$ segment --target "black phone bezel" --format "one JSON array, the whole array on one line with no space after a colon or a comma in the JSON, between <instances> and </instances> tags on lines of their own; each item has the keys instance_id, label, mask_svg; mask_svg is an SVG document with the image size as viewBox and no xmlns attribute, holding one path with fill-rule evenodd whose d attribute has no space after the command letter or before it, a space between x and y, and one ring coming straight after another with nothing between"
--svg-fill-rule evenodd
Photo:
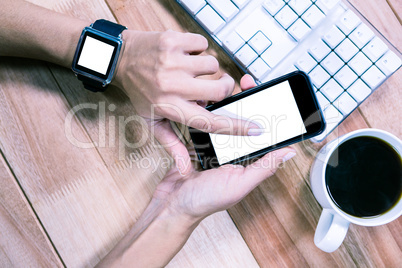
<instances>
[{"instance_id":1,"label":"black phone bezel","mask_svg":"<svg viewBox=\"0 0 402 268\"><path fill-rule=\"evenodd\" d=\"M325 128L325 120L315 95L313 87L307 74L301 71L293 72L232 96L206 107L207 110L211 111L256 93L260 91L268 89L273 86L288 80L307 131L306 133L268 147L225 163L223 164L243 164L248 160L260 157L271 151L296 143L303 140L311 138L322 133ZM188 128L199 160L204 169L214 168L220 166L210 138L209 134L193 128ZM306 124L307 121L312 123Z\"/></svg>"}]
</instances>

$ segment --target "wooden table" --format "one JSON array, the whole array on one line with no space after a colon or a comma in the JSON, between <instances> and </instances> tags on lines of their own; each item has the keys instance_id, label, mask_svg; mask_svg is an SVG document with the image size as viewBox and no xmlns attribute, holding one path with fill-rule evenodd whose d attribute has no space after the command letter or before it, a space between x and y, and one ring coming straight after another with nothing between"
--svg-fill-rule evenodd
<instances>
[{"instance_id":1,"label":"wooden table","mask_svg":"<svg viewBox=\"0 0 402 268\"><path fill-rule=\"evenodd\" d=\"M159 159L171 160L162 149L155 147L150 139L135 148L122 147L118 142L118 134L126 135L128 142L138 142L144 134L141 124L135 121L129 123L121 134L116 124L134 115L133 106L120 90L109 91L105 94L93 94L85 90L70 70L38 61L0 57L0 267L51 267L58 266L79 267L95 265L132 226L147 204L157 183L163 178L166 168L157 163ZM384 226L368 228L352 225L342 246L335 253L327 254L317 249L313 242L314 232L321 210L309 187L309 169L317 151L323 144L316 145L306 142L295 146L299 154L256 189L239 204L230 210L213 215L201 223L183 249L170 263L171 267L352 267L402 267L402 218ZM129 1L119 0L31 0L36 3L54 10L93 21L98 18L116 20L132 29L162 31L168 29L181 31L202 32L172 0ZM402 138L401 117L401 91L402 71L399 70L344 122L327 140L356 129L368 127L380 128ZM352 0L353 4L395 45L402 51L401 4L400 0ZM208 51L218 57L224 69L239 81L241 74L222 52L214 47ZM89 148L80 148L76 145L85 145Z\"/></svg>"}]
</instances>

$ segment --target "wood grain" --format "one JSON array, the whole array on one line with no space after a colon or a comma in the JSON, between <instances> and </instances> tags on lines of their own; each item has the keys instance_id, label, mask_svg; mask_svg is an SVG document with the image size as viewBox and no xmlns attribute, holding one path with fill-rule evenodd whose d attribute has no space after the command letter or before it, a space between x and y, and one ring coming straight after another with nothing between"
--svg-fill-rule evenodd
<instances>
[{"instance_id":1,"label":"wood grain","mask_svg":"<svg viewBox=\"0 0 402 268\"><path fill-rule=\"evenodd\" d=\"M119 235L123 235L129 228L127 219L131 219L131 214L125 201L95 148L81 149L76 147L68 141L64 132L64 119L69 110L69 106L59 89L53 77L46 66L39 62L10 59L2 62L0 69L0 98L3 102L0 111L2 122L2 130L0 134L0 146L22 188L29 200L65 264L70 267L83 266L93 266L106 254L117 241ZM83 142L91 142L78 120L73 119L72 126L76 138Z\"/></svg>"},{"instance_id":2,"label":"wood grain","mask_svg":"<svg viewBox=\"0 0 402 268\"><path fill-rule=\"evenodd\" d=\"M320 214L321 208L315 200L309 186L309 169L319 149L327 141L354 130L369 127L376 127L387 130L397 135L401 136L400 119L400 109L400 102L394 100L400 100L400 78L401 72L400 70L376 91L362 107L350 116L321 144L313 144L307 141L295 146L298 155L288 163L274 176L266 180L257 191L252 192L242 203L229 211L260 265L264 267L278 266L277 257L273 260L267 253L267 247L273 247L278 244L285 248L293 247L297 254L304 257L305 266L321 267L350 266L373 267L397 267L402 257L400 246L400 234L395 232L396 226L400 226L401 218L388 225L369 228L352 225L343 244L338 250L331 254L323 253L314 246L313 241L314 231ZM378 12L378 3L374 1L366 1L358 3L364 7L362 11L373 15L371 19L379 24L374 26L386 28L390 38L392 29L400 29L400 25L384 0L383 7ZM279 221L279 225L286 231L280 236L274 236L280 234L276 228L267 236L262 236L251 229L243 222L242 217L246 212L258 216L258 220L250 219L260 225L259 229L269 230L268 226L274 221ZM290 238L294 245L289 245L285 242ZM389 241L389 243L378 243L377 239L384 241ZM401 35L390 40L397 42ZM294 253L289 259L295 257ZM288 265L292 267L299 265Z\"/></svg>"},{"instance_id":3,"label":"wood grain","mask_svg":"<svg viewBox=\"0 0 402 268\"><path fill-rule=\"evenodd\" d=\"M11 125L16 127L0 137L0 143L25 192L67 266L93 266L109 251L134 223L147 204L157 183L161 180L171 161L162 148L155 148L157 144L146 138L144 143L133 148L119 143L118 135L123 135L131 144L149 135L140 122L131 122L121 131L117 124L119 119L125 120L135 116L134 110L126 96L116 89L106 94L94 94L86 91L70 71L53 65L46 66L37 62L10 59L2 63L0 71L5 105L1 115L12 118L1 125L5 130ZM171 265L182 264L204 267L208 265L219 266L227 264L234 266L257 266L256 261L227 213L223 212L209 218L196 229L183 251L172 261ZM103 17L113 21L113 14L108 12L105 3L101 1L87 5L87 1L64 1L56 3L49 1L34 1L36 3L61 12L87 19ZM64 121L72 108L79 109L69 126ZM84 149L72 143L71 139L91 147ZM26 154L26 161L20 161L18 156ZM66 136L66 127L71 129L71 137ZM161 168L161 158L169 163ZM13 81L18 81L18 85L13 85ZM149 165L142 160L149 160ZM227 244L228 238L233 243Z\"/></svg>"},{"instance_id":4,"label":"wood grain","mask_svg":"<svg viewBox=\"0 0 402 268\"><path fill-rule=\"evenodd\" d=\"M21 190L3 157L1 155L0 160L0 252L0 263L2 267L26 267L30 266L41 267L63 267L62 262L56 252L27 200Z\"/></svg>"},{"instance_id":5,"label":"wood grain","mask_svg":"<svg viewBox=\"0 0 402 268\"><path fill-rule=\"evenodd\" d=\"M119 89L113 88L104 94L94 94L84 90L81 84L69 70L35 61L2 58L0 65L0 147L11 169L4 165L4 159L0 159L0 231L2 236L0 240L0 266L60 266L61 262L50 243L52 242L66 267L89 267L95 265L117 242L135 222L151 198L153 190L173 161L152 137L141 121L135 115L134 109L128 99ZM309 185L309 168L322 145L338 136L359 128L372 127L384 129L401 137L400 102L401 74L400 70L388 80L356 111L350 116L322 144L313 144L308 141L295 145L298 155L283 166L276 175L266 180L242 202L229 211L216 214L208 218L197 228L184 248L170 263L171 267L400 267L402 240L402 218L387 225L369 228L352 225L343 244L335 253L326 254L316 248L312 240L321 209L314 198ZM131 29L154 31L172 30L204 33L173 0L132 1L126 0L60 0L30 0L35 3L60 12L92 21L98 18L104 18L127 25ZM401 49L402 31L399 18L400 4L394 0L351 1L388 39ZM228 72L238 81L242 73L211 40L208 52L218 58L224 71ZM73 144L66 133L66 118L72 108L79 109L67 127L75 140L90 146L85 149ZM129 143L144 141L135 146L119 143L118 135L123 135ZM32 207L40 219L51 241L50 242L33 214ZM119 120L132 120L119 129ZM11 200L5 195L12 192L19 197Z\"/></svg>"}]
</instances>

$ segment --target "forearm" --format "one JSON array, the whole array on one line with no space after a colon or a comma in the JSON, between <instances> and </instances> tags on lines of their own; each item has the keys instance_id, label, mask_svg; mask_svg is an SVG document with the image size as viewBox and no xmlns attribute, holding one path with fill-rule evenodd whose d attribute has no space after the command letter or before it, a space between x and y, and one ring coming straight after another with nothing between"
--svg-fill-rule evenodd
<instances>
[{"instance_id":1,"label":"forearm","mask_svg":"<svg viewBox=\"0 0 402 268\"><path fill-rule=\"evenodd\" d=\"M165 202L153 199L147 208L133 227L129 232L104 259L97 265L100 267L163 267L172 259L183 246L193 231L200 221L195 219L184 216L171 211L165 206Z\"/></svg>"},{"instance_id":2,"label":"forearm","mask_svg":"<svg viewBox=\"0 0 402 268\"><path fill-rule=\"evenodd\" d=\"M73 59L77 43L83 28L91 23L78 19L40 7L30 3L20 0L0 0L0 56L11 56L31 58L52 62L70 68Z\"/></svg>"}]
</instances>

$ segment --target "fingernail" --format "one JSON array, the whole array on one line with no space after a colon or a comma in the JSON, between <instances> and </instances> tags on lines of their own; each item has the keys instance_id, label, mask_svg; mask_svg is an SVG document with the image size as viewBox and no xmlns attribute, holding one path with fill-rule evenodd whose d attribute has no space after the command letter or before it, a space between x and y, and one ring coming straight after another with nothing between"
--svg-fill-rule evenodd
<instances>
[{"instance_id":1,"label":"fingernail","mask_svg":"<svg viewBox=\"0 0 402 268\"><path fill-rule=\"evenodd\" d=\"M200 106L205 107L207 104L207 102L203 100L197 100L196 103Z\"/></svg>"},{"instance_id":2,"label":"fingernail","mask_svg":"<svg viewBox=\"0 0 402 268\"><path fill-rule=\"evenodd\" d=\"M289 160L295 156L296 156L296 152L292 151L288 153L282 158L283 163L284 162L285 162Z\"/></svg>"},{"instance_id":3,"label":"fingernail","mask_svg":"<svg viewBox=\"0 0 402 268\"><path fill-rule=\"evenodd\" d=\"M254 121L250 121L251 125L250 124L250 128L257 128L264 129L264 127L260 122L256 121L252 120Z\"/></svg>"},{"instance_id":4,"label":"fingernail","mask_svg":"<svg viewBox=\"0 0 402 268\"><path fill-rule=\"evenodd\" d=\"M251 128L253 129L249 129L248 132L248 136L258 136L265 132L265 130L260 128Z\"/></svg>"}]
</instances>

